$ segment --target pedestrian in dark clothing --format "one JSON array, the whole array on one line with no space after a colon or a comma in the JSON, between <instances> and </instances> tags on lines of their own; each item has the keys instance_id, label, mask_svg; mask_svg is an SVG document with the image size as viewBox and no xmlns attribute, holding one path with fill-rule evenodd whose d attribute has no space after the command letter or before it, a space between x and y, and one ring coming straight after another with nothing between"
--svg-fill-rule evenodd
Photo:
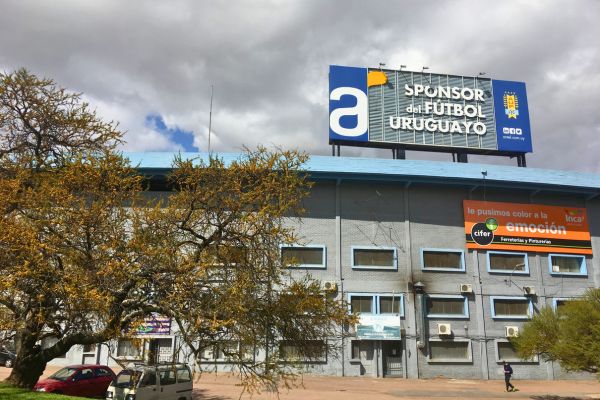
<instances>
[{"instance_id":1,"label":"pedestrian in dark clothing","mask_svg":"<svg viewBox=\"0 0 600 400\"><path fill-rule=\"evenodd\" d=\"M503 361L503 366L505 381L506 387L506 391L509 392L513 391L518 391L510 382L513 372L513 370L509 363L505 361Z\"/></svg>"}]
</instances>

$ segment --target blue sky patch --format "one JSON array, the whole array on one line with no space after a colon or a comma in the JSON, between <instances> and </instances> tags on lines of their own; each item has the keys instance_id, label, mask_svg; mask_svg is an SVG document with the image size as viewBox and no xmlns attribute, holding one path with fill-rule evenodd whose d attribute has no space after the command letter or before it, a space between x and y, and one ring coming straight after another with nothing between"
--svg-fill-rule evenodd
<instances>
[{"instance_id":1,"label":"blue sky patch","mask_svg":"<svg viewBox=\"0 0 600 400\"><path fill-rule=\"evenodd\" d=\"M183 147L183 150L187 152L195 152L200 150L193 144L194 136L192 131L186 131L176 126L172 127L167 126L162 116L157 114L148 114L145 119L145 124L146 126L154 129L160 133L168 137L169 139Z\"/></svg>"}]
</instances>

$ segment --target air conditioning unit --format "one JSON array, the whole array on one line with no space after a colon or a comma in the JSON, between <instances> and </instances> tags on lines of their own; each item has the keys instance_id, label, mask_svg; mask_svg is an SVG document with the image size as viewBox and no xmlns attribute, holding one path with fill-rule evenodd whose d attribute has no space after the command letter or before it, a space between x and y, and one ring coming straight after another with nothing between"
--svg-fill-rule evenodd
<instances>
[{"instance_id":1,"label":"air conditioning unit","mask_svg":"<svg viewBox=\"0 0 600 400\"><path fill-rule=\"evenodd\" d=\"M471 284L461 284L460 287L460 292L466 294L468 294L473 293L473 289Z\"/></svg>"},{"instance_id":2,"label":"air conditioning unit","mask_svg":"<svg viewBox=\"0 0 600 400\"><path fill-rule=\"evenodd\" d=\"M336 282L332 281L325 281L323 282L322 283L322 287L324 291L331 292L336 292L338 287Z\"/></svg>"},{"instance_id":3,"label":"air conditioning unit","mask_svg":"<svg viewBox=\"0 0 600 400\"><path fill-rule=\"evenodd\" d=\"M552 272L556 272L554 273L560 272L560 266L558 265L552 265Z\"/></svg>"},{"instance_id":4,"label":"air conditioning unit","mask_svg":"<svg viewBox=\"0 0 600 400\"><path fill-rule=\"evenodd\" d=\"M447 323L438 323L437 325L438 335L452 335L451 324Z\"/></svg>"},{"instance_id":5,"label":"air conditioning unit","mask_svg":"<svg viewBox=\"0 0 600 400\"><path fill-rule=\"evenodd\" d=\"M523 289L524 294L530 296L535 295L536 293L535 288L532 286L524 286Z\"/></svg>"},{"instance_id":6,"label":"air conditioning unit","mask_svg":"<svg viewBox=\"0 0 600 400\"><path fill-rule=\"evenodd\" d=\"M519 334L519 327L517 326L505 326L506 337L517 337Z\"/></svg>"}]
</instances>

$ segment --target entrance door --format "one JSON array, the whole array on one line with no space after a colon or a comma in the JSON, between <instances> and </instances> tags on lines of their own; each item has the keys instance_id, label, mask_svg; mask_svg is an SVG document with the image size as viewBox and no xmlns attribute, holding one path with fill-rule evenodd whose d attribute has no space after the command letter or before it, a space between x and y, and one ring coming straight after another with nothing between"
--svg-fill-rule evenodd
<instances>
[{"instance_id":1,"label":"entrance door","mask_svg":"<svg viewBox=\"0 0 600 400\"><path fill-rule=\"evenodd\" d=\"M172 362L173 358L172 338L159 338L155 339L151 339L149 347L148 362L152 364L164 363L168 362Z\"/></svg>"},{"instance_id":2,"label":"entrance door","mask_svg":"<svg viewBox=\"0 0 600 400\"><path fill-rule=\"evenodd\" d=\"M402 351L402 341L382 341L382 346L383 368L384 377L403 377Z\"/></svg>"},{"instance_id":3,"label":"entrance door","mask_svg":"<svg viewBox=\"0 0 600 400\"><path fill-rule=\"evenodd\" d=\"M375 368L374 361L374 341L358 341L359 347L359 359L361 364L361 368L360 372L362 376L363 375L372 376L374 372Z\"/></svg>"}]
</instances>

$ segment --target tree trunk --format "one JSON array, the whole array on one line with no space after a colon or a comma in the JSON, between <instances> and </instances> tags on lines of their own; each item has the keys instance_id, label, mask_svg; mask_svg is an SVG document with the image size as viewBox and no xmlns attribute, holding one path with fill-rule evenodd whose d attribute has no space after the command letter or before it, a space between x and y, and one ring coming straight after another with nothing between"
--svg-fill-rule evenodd
<instances>
[{"instance_id":1,"label":"tree trunk","mask_svg":"<svg viewBox=\"0 0 600 400\"><path fill-rule=\"evenodd\" d=\"M10 375L7 379L8 383L17 387L23 388L32 389L44 371L47 363L44 358L39 346L36 345L32 347L23 346L18 350L16 360Z\"/></svg>"}]
</instances>

